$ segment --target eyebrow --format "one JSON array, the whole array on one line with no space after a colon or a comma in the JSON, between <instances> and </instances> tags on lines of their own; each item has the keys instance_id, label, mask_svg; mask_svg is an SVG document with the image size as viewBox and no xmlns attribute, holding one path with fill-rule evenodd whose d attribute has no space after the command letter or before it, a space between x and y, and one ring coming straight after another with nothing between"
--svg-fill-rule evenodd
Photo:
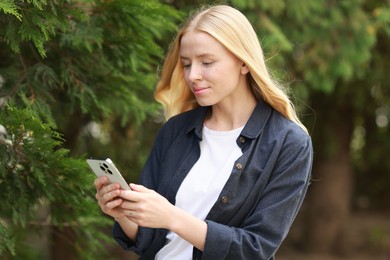
<instances>
[{"instance_id":1,"label":"eyebrow","mask_svg":"<svg viewBox=\"0 0 390 260\"><path fill-rule=\"evenodd\" d=\"M213 57L216 55L209 53L202 53L204 54L196 55L197 58L204 58ZM180 59L185 60L189 60L190 58L184 56L180 56Z\"/></svg>"}]
</instances>

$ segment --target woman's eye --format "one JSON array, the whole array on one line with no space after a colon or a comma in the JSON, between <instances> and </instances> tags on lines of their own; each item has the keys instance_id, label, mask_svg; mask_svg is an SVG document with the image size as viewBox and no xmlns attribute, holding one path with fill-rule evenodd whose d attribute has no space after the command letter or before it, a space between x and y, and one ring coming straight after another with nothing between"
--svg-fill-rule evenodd
<instances>
[{"instance_id":1,"label":"woman's eye","mask_svg":"<svg viewBox=\"0 0 390 260\"><path fill-rule=\"evenodd\" d=\"M182 64L182 66L185 70L186 69L191 67L191 64Z\"/></svg>"},{"instance_id":2,"label":"woman's eye","mask_svg":"<svg viewBox=\"0 0 390 260\"><path fill-rule=\"evenodd\" d=\"M202 62L203 65L208 66L212 65L213 62Z\"/></svg>"}]
</instances>

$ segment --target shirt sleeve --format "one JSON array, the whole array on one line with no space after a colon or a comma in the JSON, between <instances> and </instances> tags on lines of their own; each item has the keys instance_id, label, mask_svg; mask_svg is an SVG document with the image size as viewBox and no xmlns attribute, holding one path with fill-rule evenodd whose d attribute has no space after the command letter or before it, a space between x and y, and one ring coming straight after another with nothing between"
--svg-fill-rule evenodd
<instances>
[{"instance_id":1,"label":"shirt sleeve","mask_svg":"<svg viewBox=\"0 0 390 260\"><path fill-rule=\"evenodd\" d=\"M158 133L156 137L155 142L146 162L141 174L139 181L139 183L150 189L156 189L157 184L158 180L159 171L161 167L161 161L162 153L164 142L167 138L166 135L167 131L163 130L167 127L163 126ZM123 249L133 251L139 255L143 254L145 249L149 247L154 236L155 229L139 227L136 238L136 242L129 239L122 229L119 223L115 222L112 231L113 237L117 242Z\"/></svg>"},{"instance_id":2,"label":"shirt sleeve","mask_svg":"<svg viewBox=\"0 0 390 260\"><path fill-rule=\"evenodd\" d=\"M262 191L255 191L261 193L260 197L252 211L243 221L239 227L234 227L208 220L206 220L208 227L205 246L204 250L202 254L202 259L273 259L275 253L278 248L287 234L294 220L301 205L309 184L313 153L310 137L298 140L296 139L288 141L283 146L273 168L267 184Z\"/></svg>"},{"instance_id":3,"label":"shirt sleeve","mask_svg":"<svg viewBox=\"0 0 390 260\"><path fill-rule=\"evenodd\" d=\"M130 239L124 232L118 222L115 222L112 231L113 237L122 248L126 250L130 250L134 248L135 246L135 242Z\"/></svg>"}]
</instances>

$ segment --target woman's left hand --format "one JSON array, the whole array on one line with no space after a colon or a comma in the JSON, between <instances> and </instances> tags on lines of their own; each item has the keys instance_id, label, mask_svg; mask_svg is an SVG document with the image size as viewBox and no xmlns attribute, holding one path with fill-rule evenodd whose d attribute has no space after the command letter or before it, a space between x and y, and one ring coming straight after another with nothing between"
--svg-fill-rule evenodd
<instances>
[{"instance_id":1,"label":"woman's left hand","mask_svg":"<svg viewBox=\"0 0 390 260\"><path fill-rule=\"evenodd\" d=\"M131 190L121 190L119 197L123 198L124 200L120 206L123 210L128 219L139 225L139 226L153 228L161 228L170 229L170 224L174 221L173 217L173 213L175 210L175 206L171 204L168 200L153 190L147 188L141 185L134 184L130 184Z\"/></svg>"}]
</instances>

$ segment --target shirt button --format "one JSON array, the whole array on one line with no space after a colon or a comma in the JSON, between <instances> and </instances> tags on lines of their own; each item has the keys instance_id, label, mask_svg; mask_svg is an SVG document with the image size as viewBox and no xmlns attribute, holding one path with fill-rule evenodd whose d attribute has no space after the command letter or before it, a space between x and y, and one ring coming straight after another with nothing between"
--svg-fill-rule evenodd
<instances>
[{"instance_id":1,"label":"shirt button","mask_svg":"<svg viewBox=\"0 0 390 260\"><path fill-rule=\"evenodd\" d=\"M245 143L246 140L245 137L241 136L239 138L239 142L241 143Z\"/></svg>"},{"instance_id":2,"label":"shirt button","mask_svg":"<svg viewBox=\"0 0 390 260\"><path fill-rule=\"evenodd\" d=\"M236 166L237 169L240 170L241 170L243 166L242 165L241 163L237 163Z\"/></svg>"},{"instance_id":3,"label":"shirt button","mask_svg":"<svg viewBox=\"0 0 390 260\"><path fill-rule=\"evenodd\" d=\"M228 197L226 196L222 196L221 200L223 204L226 204L228 201Z\"/></svg>"}]
</instances>

